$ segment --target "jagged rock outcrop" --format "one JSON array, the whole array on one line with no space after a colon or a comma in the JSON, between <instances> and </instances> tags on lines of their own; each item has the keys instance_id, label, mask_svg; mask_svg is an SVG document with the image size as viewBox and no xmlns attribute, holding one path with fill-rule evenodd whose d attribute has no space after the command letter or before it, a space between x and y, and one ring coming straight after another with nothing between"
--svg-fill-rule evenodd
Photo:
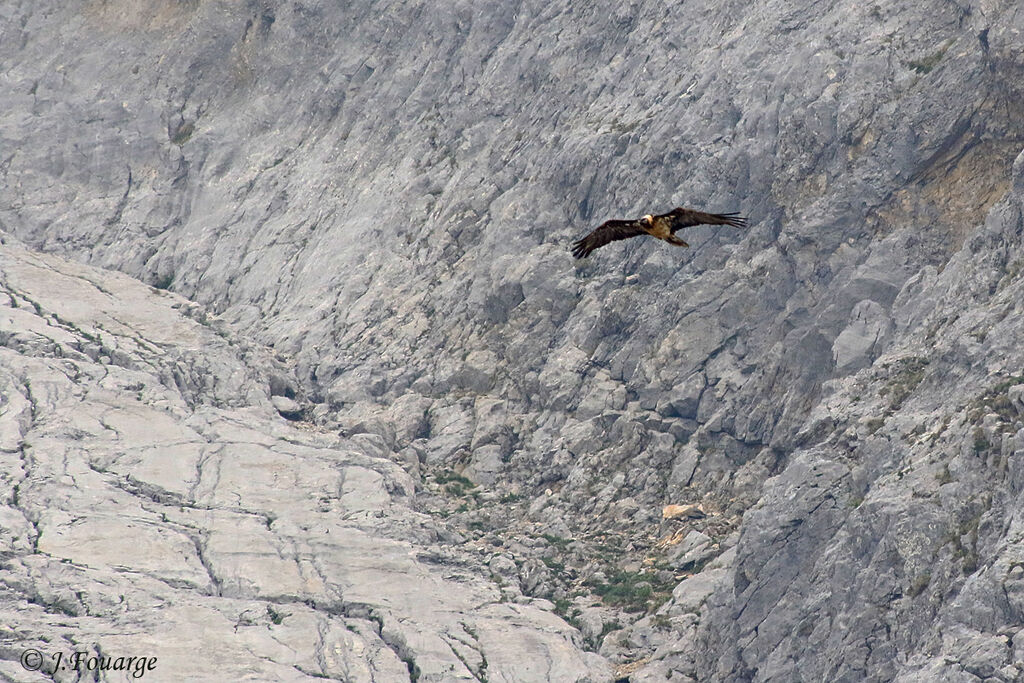
<instances>
[{"instance_id":1,"label":"jagged rock outcrop","mask_svg":"<svg viewBox=\"0 0 1024 683\"><path fill-rule=\"evenodd\" d=\"M411 476L420 510L448 517L465 539L494 549L484 560L505 589L547 597L584 629L588 643L638 679L792 680L796 664L816 679L1013 677L1017 661L1011 576L1017 570L1012 459L1020 452L1018 420L1021 162L1013 163L1024 146L1024 11L1013 2L785 3L469 3L427 4L95 0L76 7L22 0L2 9L3 98L0 227L32 246L114 269L188 297L223 322L232 338L273 347L278 411L336 431L363 456L390 459ZM749 232L704 228L687 233L688 252L641 240L610 246L584 263L572 262L566 244L603 218L677 206L743 211L752 220ZM234 400L242 379L218 376L186 399L196 405ZM703 518L661 519L662 507L701 502ZM710 541L676 552L695 531Z\"/></svg>"}]
</instances>

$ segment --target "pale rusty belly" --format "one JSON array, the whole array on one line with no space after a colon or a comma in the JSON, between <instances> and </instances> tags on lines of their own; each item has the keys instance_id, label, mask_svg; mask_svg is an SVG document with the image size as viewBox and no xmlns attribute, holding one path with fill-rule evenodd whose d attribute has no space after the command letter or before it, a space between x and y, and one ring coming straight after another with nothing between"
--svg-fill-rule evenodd
<instances>
[{"instance_id":1,"label":"pale rusty belly","mask_svg":"<svg viewBox=\"0 0 1024 683\"><path fill-rule=\"evenodd\" d=\"M667 222L655 221L651 226L644 226L644 230L653 236L663 240L669 239L672 235Z\"/></svg>"}]
</instances>

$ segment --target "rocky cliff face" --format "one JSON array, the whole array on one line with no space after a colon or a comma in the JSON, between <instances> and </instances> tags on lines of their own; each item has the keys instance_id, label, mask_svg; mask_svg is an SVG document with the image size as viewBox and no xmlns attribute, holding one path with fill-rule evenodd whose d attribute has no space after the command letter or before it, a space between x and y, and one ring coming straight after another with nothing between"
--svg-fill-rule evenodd
<instances>
[{"instance_id":1,"label":"rocky cliff face","mask_svg":"<svg viewBox=\"0 0 1024 683\"><path fill-rule=\"evenodd\" d=\"M283 415L342 437L328 444L287 437L264 446L288 482L240 506L267 515L318 515L324 531L361 504L391 511L362 534L395 548L435 544L476 558L465 571L487 589L549 599L581 636L535 605L515 632L573 652L543 660L581 677L606 675L597 660L572 648L594 649L634 680L967 680L1023 676L1020 524L1021 290L1024 117L1023 11L1014 3L679 3L316 3L94 0L70 8L54 2L7 2L0 27L2 74L0 228L32 248L115 270L191 299L243 353L198 345L178 373L157 363L151 376L181 401L173 424L227 447L194 427L212 410L244 412L228 420L272 440ZM680 204L746 213L751 230L694 228L687 252L638 239L606 247L584 262L572 262L566 244L603 218L663 210ZM462 653L465 676L506 671L449 621L392 615L424 638L396 638L375 601L363 612L317 611L315 596L308 620L365 619L358 631L385 666L451 649ZM244 591L224 593L225 569L210 566L209 538L192 531L200 569L198 605L305 592L261 586L269 555L235 570ZM18 566L65 557L43 542L71 532L39 515L59 502L25 497L19 485L10 516L29 525L16 552ZM309 521L298 546L328 588L372 553L312 541ZM316 508L318 474L294 474L345 451L367 480ZM180 500L214 510L230 504L188 464L175 480ZM439 611L483 619L495 631L515 622L437 584ZM12 319L7 347L21 359L34 358L22 338L47 320ZM38 427L20 411L14 445ZM434 570L396 562L385 576ZM29 597L41 574L25 574L18 595ZM662 519L666 504L689 505L690 514ZM59 391L52 410L74 412ZM272 522L267 548L284 543ZM18 457L30 478L36 461ZM94 485L67 483L94 497Z\"/></svg>"},{"instance_id":2,"label":"rocky cliff face","mask_svg":"<svg viewBox=\"0 0 1024 683\"><path fill-rule=\"evenodd\" d=\"M27 251L6 239L0 250L2 285L0 453L3 459L4 622L2 671L6 680L39 680L17 662L27 648L42 654L42 669L58 680L85 680L92 656L156 658L145 675L162 680L310 680L317 677L348 681L446 680L599 680L611 669L598 655L583 652L581 635L551 612L551 605L489 580L480 550L413 508L415 482L400 466L330 432L288 422L278 413L289 404L268 392L284 375L271 359L205 318L189 301L123 276ZM122 680L125 675L107 671L108 680ZM75 671L74 652L85 652Z\"/></svg>"}]
</instances>

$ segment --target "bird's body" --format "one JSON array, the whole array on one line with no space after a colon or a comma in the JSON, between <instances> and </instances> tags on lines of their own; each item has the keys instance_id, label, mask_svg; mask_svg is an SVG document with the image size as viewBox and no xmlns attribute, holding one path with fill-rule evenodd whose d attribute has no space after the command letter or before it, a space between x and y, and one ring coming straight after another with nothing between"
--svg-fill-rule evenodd
<instances>
[{"instance_id":1,"label":"bird's body","mask_svg":"<svg viewBox=\"0 0 1024 683\"><path fill-rule=\"evenodd\" d=\"M614 219L606 221L588 235L573 244L572 252L576 258L585 258L594 250L611 242L647 234L679 247L687 247L689 244L674 234L682 228L703 224L716 225L729 225L735 227L746 227L746 219L735 213L712 214L679 207L666 214L656 215L647 215L639 219L624 220Z\"/></svg>"}]
</instances>

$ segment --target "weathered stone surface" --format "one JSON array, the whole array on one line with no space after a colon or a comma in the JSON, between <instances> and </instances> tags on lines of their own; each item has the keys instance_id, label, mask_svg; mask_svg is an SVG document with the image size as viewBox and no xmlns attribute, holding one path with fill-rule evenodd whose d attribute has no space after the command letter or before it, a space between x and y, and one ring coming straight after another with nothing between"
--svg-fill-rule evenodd
<instances>
[{"instance_id":1,"label":"weathered stone surface","mask_svg":"<svg viewBox=\"0 0 1024 683\"><path fill-rule=\"evenodd\" d=\"M0 229L39 250L118 270L158 287L181 315L151 314L147 288L104 295L124 305L112 317L84 275L41 313L7 289L2 346L21 360L4 374L0 448L10 474L1 537L21 564L17 588L38 637L57 631L41 604L79 613L78 591L97 604L136 579L102 584L77 562L128 563L116 547L81 549L112 529L148 550L122 571L174 598L183 591L218 625L250 609L262 615L245 650L300 619L352 640L375 664L357 675L350 655L316 656L318 675L388 678L412 652L435 677L450 661L479 676L483 643L513 617L486 614L468 637L459 626L483 594L463 589L449 554L469 553L466 575L487 578L483 563L499 553L517 568L486 591L505 609L531 609L527 632L568 643L523 588L549 596L560 611L591 588L618 604L620 628L599 645L636 679L791 681L797 674L817 680L1012 680L1019 675L1018 519L1024 480L1020 411L1021 203L1024 190L1024 10L1015 2L781 3L446 3L9 0L0 10ZM574 263L565 246L599 220L680 205L745 212L750 230L689 229L687 252L644 239L617 243ZM418 621L383 603L348 615L332 612L375 575L382 586L402 579L360 568L381 536L380 562L420 582L450 572L433 618ZM725 549L697 574L660 580L672 540L697 530ZM233 656L222 675L287 679L316 639L299 648L282 636L264 663ZM270 397L294 401L317 430L285 424ZM353 565L352 583L319 575L320 553ZM98 499L135 511L76 523L77 504L102 513ZM701 503L705 518L662 520L663 506ZM280 624L260 605L286 595L299 598ZM335 513L353 526L326 540L321 516ZM37 542L54 554L42 570L31 564ZM60 321L91 320L87 336ZM695 593L668 598L674 581Z\"/></svg>"},{"instance_id":2,"label":"weathered stone surface","mask_svg":"<svg viewBox=\"0 0 1024 683\"><path fill-rule=\"evenodd\" d=\"M717 546L713 545L711 537L699 531L694 530L684 538L682 542L668 554L667 560L670 565L678 569L691 569L696 565L717 554Z\"/></svg>"},{"instance_id":3,"label":"weathered stone surface","mask_svg":"<svg viewBox=\"0 0 1024 683\"><path fill-rule=\"evenodd\" d=\"M3 438L3 595L0 612L16 630L4 635L4 676L16 680L33 678L15 665L22 649L35 647L49 659L58 651L156 657L159 680L310 680L323 677L350 681L449 680L604 680L610 673L598 656L582 652L580 635L538 602L507 603L475 555L437 541L445 534L433 520L413 510L414 481L387 458L362 455L344 439L303 423L295 427L280 417L282 396L270 396L270 360L253 351L244 362L236 341L178 313L182 299L122 276L27 251L6 239L0 247L1 328L0 416ZM57 671L57 680L73 680L73 671ZM83 351L90 343L98 347L95 360Z\"/></svg>"}]
</instances>

